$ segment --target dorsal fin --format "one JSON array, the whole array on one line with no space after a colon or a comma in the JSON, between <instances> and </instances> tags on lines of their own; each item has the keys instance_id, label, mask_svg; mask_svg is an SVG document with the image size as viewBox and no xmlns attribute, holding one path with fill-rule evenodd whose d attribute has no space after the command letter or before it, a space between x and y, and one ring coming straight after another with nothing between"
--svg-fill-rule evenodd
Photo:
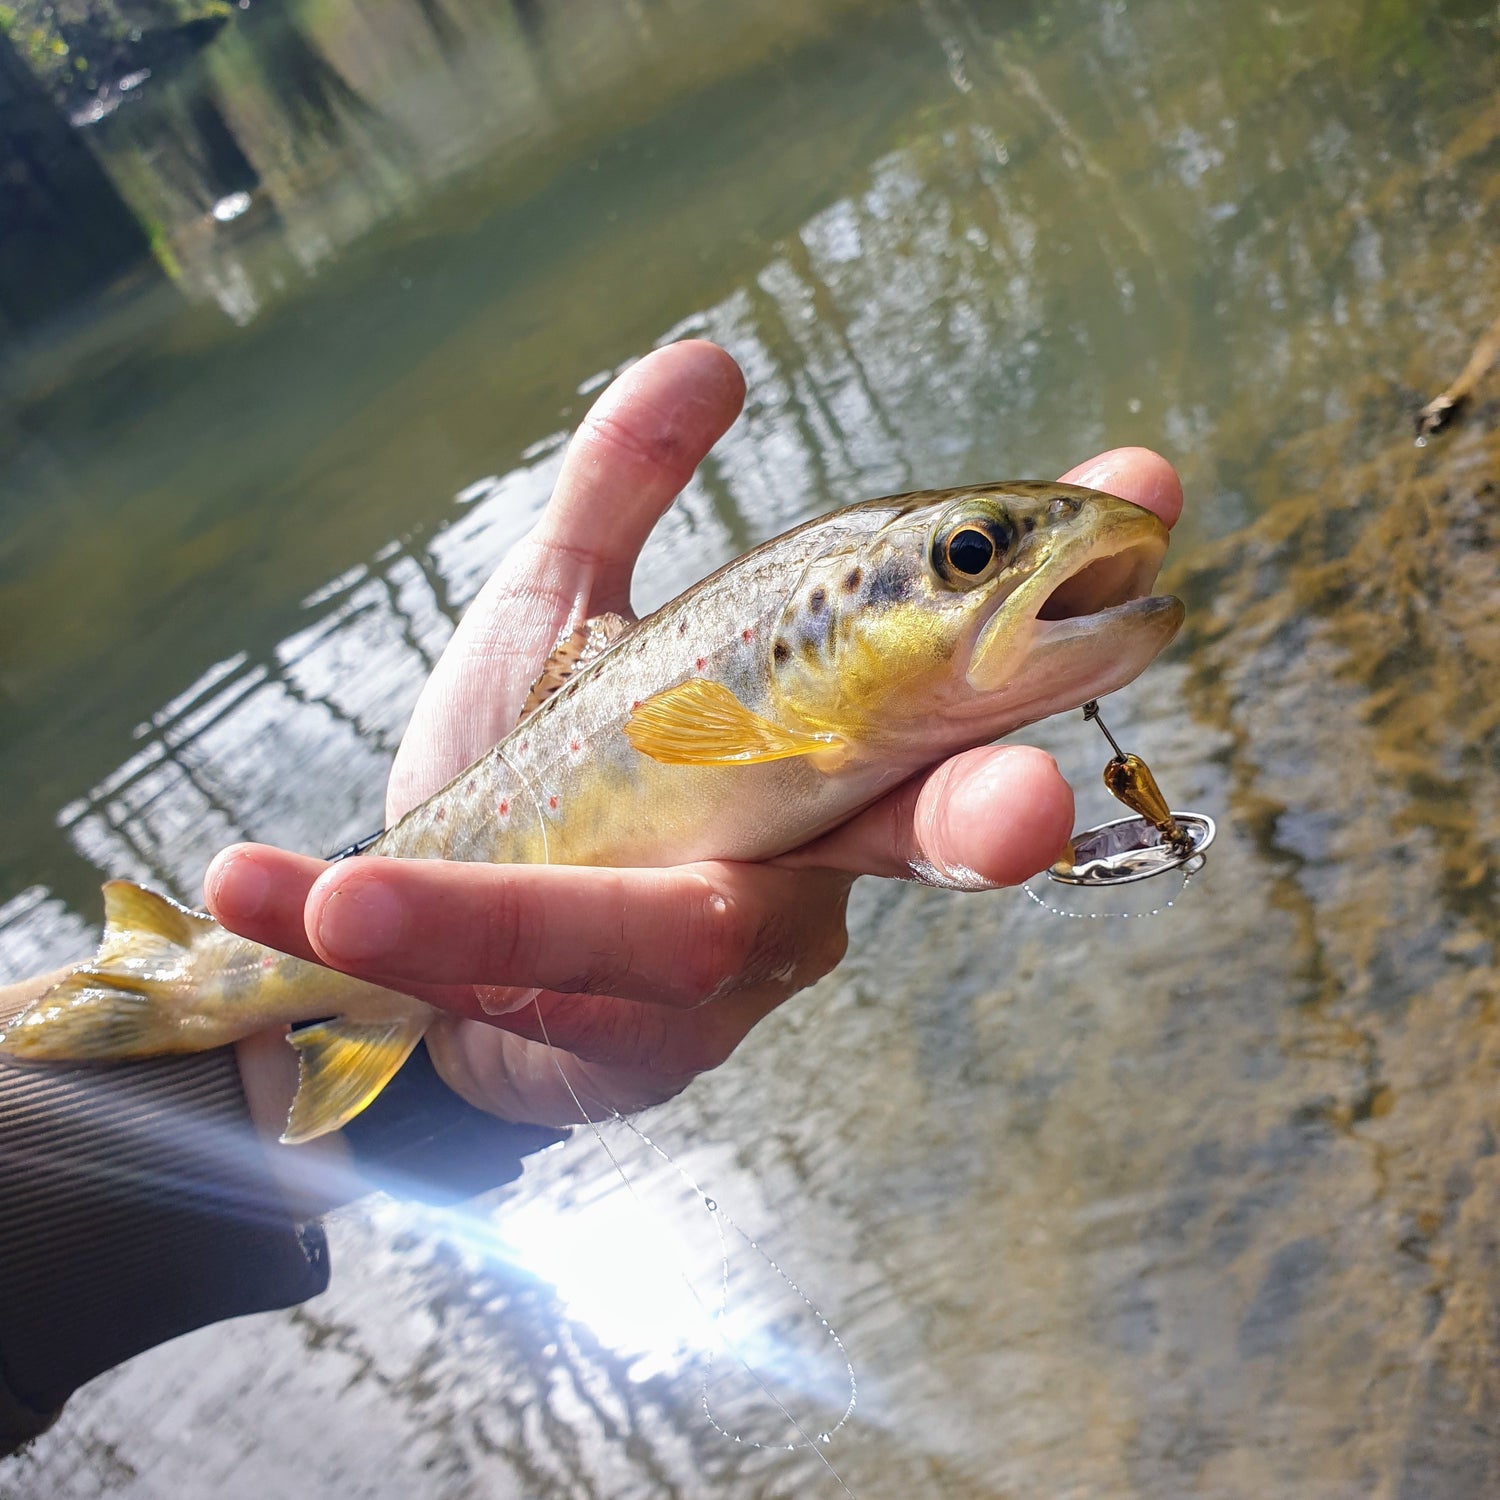
<instances>
[{"instance_id":1,"label":"dorsal fin","mask_svg":"<svg viewBox=\"0 0 1500 1500\"><path fill-rule=\"evenodd\" d=\"M565 684L574 672L588 665L623 636L631 627L631 623L618 613L607 612L580 622L561 638L547 659L522 708L520 718L524 720Z\"/></svg>"}]
</instances>

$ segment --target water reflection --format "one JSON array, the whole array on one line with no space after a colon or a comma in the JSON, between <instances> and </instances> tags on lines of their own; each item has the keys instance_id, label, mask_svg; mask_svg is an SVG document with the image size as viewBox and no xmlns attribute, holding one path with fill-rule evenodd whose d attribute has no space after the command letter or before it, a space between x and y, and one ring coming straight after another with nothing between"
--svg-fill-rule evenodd
<instances>
[{"instance_id":1,"label":"water reflection","mask_svg":"<svg viewBox=\"0 0 1500 1500\"><path fill-rule=\"evenodd\" d=\"M652 543L637 603L649 608L752 541L831 503L913 484L1053 470L1110 441L1155 441L1183 462L1196 512L1183 529L1190 637L1109 715L1179 803L1223 814L1210 870L1175 911L1148 923L1061 922L1015 898L862 888L844 968L649 1126L829 1315L859 1367L860 1406L830 1452L856 1495L1473 1496L1500 1484L1491 1236L1500 1206L1493 1137L1496 802L1494 440L1474 424L1418 455L1409 445L1410 396L1442 384L1493 314L1496 126L1473 8L1426 6L1416 34L1350 4L1303 17L1171 3L1027 10L939 0L851 24L837 48L789 60L648 125L625 113L618 150L560 171L512 218L501 200L533 185L524 171L433 229L415 286L334 256L326 291L257 317L224 364L195 324L139 358L149 402L88 381L26 406L32 436L0 577L10 721L0 962L17 972L77 950L101 869L192 893L209 853L243 833L328 850L374 826L391 745L450 622L548 493L564 429L611 369L657 338L693 331L725 341L748 370L751 407ZM59 1498L92 1493L106 1453L118 1494L283 1492L306 1478L377 1495L834 1494L816 1458L726 1444L701 1417L702 1341L681 1332L666 1350L609 1321L633 1295L615 1288L597 1311L599 1243L652 1257L652 1230L631 1230L611 1167L587 1138L536 1161L516 1189L466 1222L384 1204L335 1226L335 1287L313 1308L197 1335L100 1381L19 1471ZM313 152L279 164L286 235L339 244L367 182L319 191ZM545 94L543 58L583 45L545 8L515 6L489 22L532 38L512 62ZM1082 794L1080 823L1108 815L1096 735L1079 723L1044 731ZM741 1305L755 1339L797 1335L797 1303L751 1273ZM86 617L53 602L101 549L125 579ZM711 1224L692 1203L664 1215L712 1280ZM420 108L400 108L343 54L339 74L413 139ZM440 26L410 9L414 56L443 67ZM815 1410L840 1403L826 1360L794 1385ZM173 592L168 626L149 610L165 575ZM109 440L84 422L119 397ZM681 11L639 6L636 17L667 29ZM214 416L201 462L183 435Z\"/></svg>"},{"instance_id":2,"label":"water reflection","mask_svg":"<svg viewBox=\"0 0 1500 1500\"><path fill-rule=\"evenodd\" d=\"M309 828L308 787L328 788L332 800L319 799L320 842L329 852L368 832L382 805L385 777L414 699L456 621L450 598L468 599L482 578L542 507L555 476L560 443L553 440L536 463L482 488L482 498L419 558L401 545L391 545L303 601L311 622L279 643L271 660L253 662L244 652L217 665L135 730L142 746L116 771L58 814L58 825L80 853L94 866L195 899L205 863L226 843L251 836L301 843ZM285 767L297 766L300 780L289 783Z\"/></svg>"},{"instance_id":3,"label":"water reflection","mask_svg":"<svg viewBox=\"0 0 1500 1500\"><path fill-rule=\"evenodd\" d=\"M625 7L596 3L572 10L567 26L552 25L547 7L532 2L439 4L439 0L385 0L354 13L304 3L253 7L178 75L161 77L99 118L93 132L95 148L154 241L163 264L190 297L215 301L235 322L248 322L289 288L288 267L310 274L377 224L411 211L444 185L481 164L488 173L500 166L535 181L597 133L602 122L642 117L635 79L651 76L649 114L755 62L762 53L818 34L842 12L868 8L845 0L803 6L772 0L743 5L728 38L716 9L697 0ZM260 208L253 228L225 236L206 215L208 206L237 191L252 193Z\"/></svg>"}]
</instances>

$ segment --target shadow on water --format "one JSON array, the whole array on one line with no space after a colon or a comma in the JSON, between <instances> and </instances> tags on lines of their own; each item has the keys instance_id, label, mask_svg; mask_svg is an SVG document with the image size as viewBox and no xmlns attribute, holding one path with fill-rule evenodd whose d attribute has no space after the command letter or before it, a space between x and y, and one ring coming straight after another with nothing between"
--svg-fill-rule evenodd
<instances>
[{"instance_id":1,"label":"shadow on water","mask_svg":"<svg viewBox=\"0 0 1500 1500\"><path fill-rule=\"evenodd\" d=\"M15 336L96 296L130 272L139 273L149 257L149 239L129 207L59 109L34 78L4 28L0 26L0 138L5 141L6 157L0 188L0 335Z\"/></svg>"},{"instance_id":2,"label":"shadow on water","mask_svg":"<svg viewBox=\"0 0 1500 1500\"><path fill-rule=\"evenodd\" d=\"M845 965L648 1124L836 1324L859 1369L859 1407L828 1450L855 1495L1468 1499L1500 1489L1495 1119L1500 762L1496 392L1426 450L1410 446L1410 413L1460 367L1500 284L1500 117L1492 98L1493 8L1333 4L1307 14L1189 4L1012 6L932 0L843 20L841 32L641 109L517 166L507 123L473 177L260 302L244 329L182 307L115 365L45 381L29 366L0 559L3 822L0 965L19 973L80 949L101 873L136 875L190 896L211 853L244 833L325 850L367 831L405 715L458 611L546 499L565 431L612 370L659 339L693 332L724 341L747 369L748 409L649 547L636 602L649 608L755 540L829 505L911 485L1050 472L1113 442L1151 442L1179 461L1190 493L1171 582L1190 602L1184 640L1110 710L1114 731L1148 757L1176 804L1210 809L1222 827L1206 876L1150 922L1048 919L1019 897L861 886ZM316 1458L322 1483L376 1496L835 1494L814 1456L726 1443L701 1415L707 1351L648 1291L655 1243L587 1137L542 1158L504 1196L446 1216L383 1202L335 1223L335 1285L308 1309L199 1333L98 1381L7 1478L53 1496L284 1493ZM328 79L301 154L262 152L249 86L214 105L281 214L276 235L348 241L333 166L371 144ZM841 1368L803 1328L805 1309L750 1256L736 1263L744 1335L810 1423L837 1416ZM490 14L535 78L584 45L557 10L515 5ZM1081 821L1105 815L1096 737L1075 720L1037 730L1079 789ZM335 47L328 67L415 141L447 105L385 87ZM717 1276L701 1212L664 1200L687 1264ZM439 27L402 5L425 57L447 77ZM635 7L660 35L690 6ZM668 1173L639 1151L631 1169L654 1189Z\"/></svg>"},{"instance_id":3,"label":"shadow on water","mask_svg":"<svg viewBox=\"0 0 1500 1500\"><path fill-rule=\"evenodd\" d=\"M413 0L445 61L451 66L457 66L462 58L465 35L462 25L440 0Z\"/></svg>"}]
</instances>

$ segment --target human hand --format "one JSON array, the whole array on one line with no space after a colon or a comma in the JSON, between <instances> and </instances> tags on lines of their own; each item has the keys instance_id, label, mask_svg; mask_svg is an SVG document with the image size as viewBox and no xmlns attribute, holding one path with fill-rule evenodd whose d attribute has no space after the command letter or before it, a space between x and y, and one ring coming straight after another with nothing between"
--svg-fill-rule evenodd
<instances>
[{"instance_id":1,"label":"human hand","mask_svg":"<svg viewBox=\"0 0 1500 1500\"><path fill-rule=\"evenodd\" d=\"M674 1095L696 1074L718 1065L769 1010L834 967L845 949L844 912L850 884L861 873L911 878L914 868L965 884L1016 884L1053 861L1072 830L1072 794L1049 755L1011 744L965 752L908 783L830 834L764 865L709 862L655 871L366 859L325 862L263 846L239 845L216 858L204 885L213 915L241 935L425 999L446 1013L426 1034L439 1075L471 1104L513 1120L563 1124L580 1118L570 1087L591 1111L629 1111ZM570 444L553 497L536 528L511 551L473 603L424 689L394 764L386 804L390 822L431 794L508 733L545 658L570 622L609 610L629 616L629 581L650 529L741 409L744 381L730 357L713 345L689 340L651 353L606 389ZM1181 486L1167 461L1143 449L1115 449L1062 476L1137 502L1172 524L1182 507Z\"/></svg>"}]
</instances>

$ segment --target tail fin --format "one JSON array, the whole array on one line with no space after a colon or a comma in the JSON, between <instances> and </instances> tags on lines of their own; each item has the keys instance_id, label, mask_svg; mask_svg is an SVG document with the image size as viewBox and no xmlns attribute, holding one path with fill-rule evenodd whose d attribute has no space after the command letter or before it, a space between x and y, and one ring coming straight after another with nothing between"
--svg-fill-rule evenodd
<instances>
[{"instance_id":1,"label":"tail fin","mask_svg":"<svg viewBox=\"0 0 1500 1500\"><path fill-rule=\"evenodd\" d=\"M106 928L94 959L78 967L12 1021L0 1037L0 1053L29 1059L92 1060L141 1056L217 1045L219 1038L184 1032L176 1004L192 990L190 957L196 941L218 927L211 918L130 882L113 880L104 885Z\"/></svg>"},{"instance_id":2,"label":"tail fin","mask_svg":"<svg viewBox=\"0 0 1500 1500\"><path fill-rule=\"evenodd\" d=\"M106 928L94 959L78 967L11 1021L0 1037L0 1054L25 1059L56 1061L109 1060L206 1049L237 1040L259 1025L273 1024L276 1016L226 1003L213 987L243 959L235 944L265 956L269 952L227 934L213 919L130 882L112 881L104 886ZM305 976L303 1000L314 1015L321 1003L334 1018L291 1033L289 1039L299 1058L299 1086L282 1140L300 1143L341 1127L375 1097L405 1061L432 1017L426 1007L400 996L388 996L389 1015L374 1021L353 1021L338 1014L353 989L358 999L383 994L376 987L309 963L281 959Z\"/></svg>"}]
</instances>

